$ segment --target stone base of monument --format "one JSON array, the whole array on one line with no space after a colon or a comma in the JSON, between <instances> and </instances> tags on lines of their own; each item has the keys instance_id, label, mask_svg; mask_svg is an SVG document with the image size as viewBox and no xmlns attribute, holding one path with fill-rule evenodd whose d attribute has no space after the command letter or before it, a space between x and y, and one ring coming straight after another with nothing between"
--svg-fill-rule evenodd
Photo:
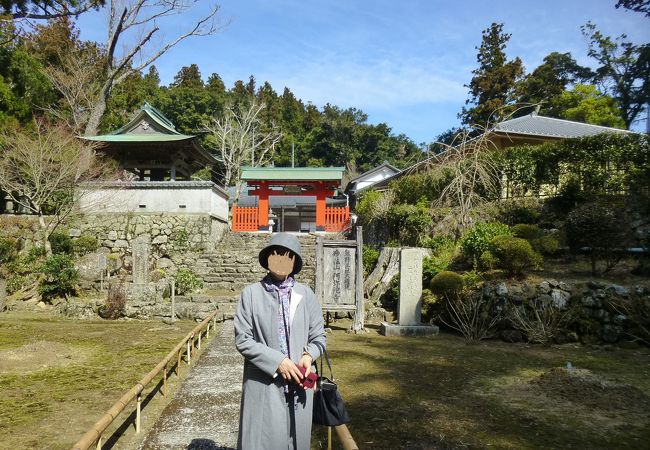
<instances>
[{"instance_id":1,"label":"stone base of monument","mask_svg":"<svg viewBox=\"0 0 650 450\"><path fill-rule=\"evenodd\" d=\"M419 325L405 325L393 324L385 322L382 322L380 326L380 334L387 336L418 336L437 335L439 332L439 326L425 324Z\"/></svg>"}]
</instances>

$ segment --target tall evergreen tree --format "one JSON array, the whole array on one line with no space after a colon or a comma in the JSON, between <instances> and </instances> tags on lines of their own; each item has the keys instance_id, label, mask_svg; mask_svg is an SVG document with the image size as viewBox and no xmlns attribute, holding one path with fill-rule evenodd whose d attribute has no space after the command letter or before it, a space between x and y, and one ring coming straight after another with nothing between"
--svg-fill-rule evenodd
<instances>
[{"instance_id":1,"label":"tall evergreen tree","mask_svg":"<svg viewBox=\"0 0 650 450\"><path fill-rule=\"evenodd\" d=\"M477 59L479 67L472 72L474 75L468 86L470 97L465 103L471 107L464 107L459 116L465 125L484 127L497 121L511 112L507 107L514 99L516 82L523 76L524 70L521 60L517 57L509 62L504 51L511 35L503 32L503 24L492 23L490 27L483 31L481 44L478 48Z\"/></svg>"},{"instance_id":2,"label":"tall evergreen tree","mask_svg":"<svg viewBox=\"0 0 650 450\"><path fill-rule=\"evenodd\" d=\"M596 28L595 24L589 22L581 27L583 35L589 40L589 56L597 61L599 65L596 69L594 79L599 85L604 93L610 94L617 101L627 128L633 123L644 107L650 97L650 44L636 45L626 40L627 36L623 34L615 39L604 35Z\"/></svg>"}]
</instances>

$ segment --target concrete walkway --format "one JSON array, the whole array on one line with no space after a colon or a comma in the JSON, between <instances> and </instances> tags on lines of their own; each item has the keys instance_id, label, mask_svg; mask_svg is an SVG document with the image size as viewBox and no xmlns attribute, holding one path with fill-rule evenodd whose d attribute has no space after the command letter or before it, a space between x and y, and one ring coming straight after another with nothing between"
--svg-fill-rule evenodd
<instances>
[{"instance_id":1,"label":"concrete walkway","mask_svg":"<svg viewBox=\"0 0 650 450\"><path fill-rule=\"evenodd\" d=\"M143 450L212 450L236 448L237 439L243 364L243 359L234 347L234 328L232 319L223 323L220 335L211 341L190 373L183 383L172 401L167 407L139 448Z\"/></svg>"}]
</instances>

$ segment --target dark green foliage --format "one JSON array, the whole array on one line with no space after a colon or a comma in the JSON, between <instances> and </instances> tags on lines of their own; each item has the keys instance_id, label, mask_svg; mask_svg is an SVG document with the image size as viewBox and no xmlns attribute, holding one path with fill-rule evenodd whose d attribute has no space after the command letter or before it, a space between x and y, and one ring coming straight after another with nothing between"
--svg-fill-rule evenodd
<instances>
[{"instance_id":1,"label":"dark green foliage","mask_svg":"<svg viewBox=\"0 0 650 450\"><path fill-rule=\"evenodd\" d=\"M490 27L484 30L482 36L482 43L478 48L477 60L480 66L472 72L474 76L468 86L470 97L465 104L474 106L468 108L464 107L460 116L464 125L486 127L508 114L507 107L514 99L514 89L517 82L522 76L524 72L522 61L517 57L509 62L504 51L511 35L503 32L503 24L492 23Z\"/></svg>"},{"instance_id":2,"label":"dark green foliage","mask_svg":"<svg viewBox=\"0 0 650 450\"><path fill-rule=\"evenodd\" d=\"M442 271L432 278L429 287L433 294L446 298L453 295L457 295L462 290L464 283L461 275L451 271Z\"/></svg>"},{"instance_id":3,"label":"dark green foliage","mask_svg":"<svg viewBox=\"0 0 650 450\"><path fill-rule=\"evenodd\" d=\"M49 299L62 296L67 296L75 293L75 287L79 276L72 257L67 254L61 253L50 256L37 270L43 275L39 282L38 291L44 299Z\"/></svg>"},{"instance_id":4,"label":"dark green foliage","mask_svg":"<svg viewBox=\"0 0 650 450\"><path fill-rule=\"evenodd\" d=\"M395 203L403 203L415 205L423 199L430 203L438 199L451 178L451 172L433 169L427 171L401 177L391 183L391 188L395 196Z\"/></svg>"},{"instance_id":5,"label":"dark green foliage","mask_svg":"<svg viewBox=\"0 0 650 450\"><path fill-rule=\"evenodd\" d=\"M96 237L92 236L80 236L80 237L72 241L72 246L75 254L80 255L84 255L91 252L95 251L99 247L99 243Z\"/></svg>"},{"instance_id":6,"label":"dark green foliage","mask_svg":"<svg viewBox=\"0 0 650 450\"><path fill-rule=\"evenodd\" d=\"M650 141L647 136L636 134L602 134L596 136L558 141L535 146L529 145L511 147L496 153L495 158L506 178L505 191L508 196L549 194L566 196L565 203L569 204L589 196L617 194L623 192L635 193L647 190L650 186Z\"/></svg>"},{"instance_id":7,"label":"dark green foliage","mask_svg":"<svg viewBox=\"0 0 650 450\"><path fill-rule=\"evenodd\" d=\"M626 236L625 231L626 227L624 210L620 205L606 202L593 202L581 206L572 211L568 216L565 225L566 236L568 245L573 252L587 251L591 258L593 274L597 273L597 261L602 259L605 263L604 272L614 267L621 258Z\"/></svg>"},{"instance_id":8,"label":"dark green foliage","mask_svg":"<svg viewBox=\"0 0 650 450\"><path fill-rule=\"evenodd\" d=\"M418 246L423 238L428 234L433 224L433 220L426 201L420 201L417 205L403 204L396 204L391 206L386 217L391 238L397 239L403 246Z\"/></svg>"},{"instance_id":9,"label":"dark green foliage","mask_svg":"<svg viewBox=\"0 0 650 450\"><path fill-rule=\"evenodd\" d=\"M9 237L0 236L0 265L9 263L13 261L17 257L18 251L18 243L15 238Z\"/></svg>"},{"instance_id":10,"label":"dark green foliage","mask_svg":"<svg viewBox=\"0 0 650 450\"><path fill-rule=\"evenodd\" d=\"M538 226L534 225L526 224L518 224L511 227L511 231L513 236L531 241L541 237L543 233Z\"/></svg>"},{"instance_id":11,"label":"dark green foliage","mask_svg":"<svg viewBox=\"0 0 650 450\"><path fill-rule=\"evenodd\" d=\"M68 233L64 232L55 231L50 235L48 239L50 243L54 254L69 254L73 253L73 242L71 238Z\"/></svg>"},{"instance_id":12,"label":"dark green foliage","mask_svg":"<svg viewBox=\"0 0 650 450\"><path fill-rule=\"evenodd\" d=\"M175 286L176 292L180 295L184 295L192 292L202 288L203 286L203 281L192 271L189 269L183 268L178 270L175 277Z\"/></svg>"},{"instance_id":13,"label":"dark green foliage","mask_svg":"<svg viewBox=\"0 0 650 450\"><path fill-rule=\"evenodd\" d=\"M490 242L490 251L496 259L498 268L505 270L509 275L518 276L522 275L526 269L538 267L543 262L543 258L539 254L535 252L531 245L527 240L507 235L501 235L493 238Z\"/></svg>"},{"instance_id":14,"label":"dark green foliage","mask_svg":"<svg viewBox=\"0 0 650 450\"><path fill-rule=\"evenodd\" d=\"M465 254L474 259L478 258L486 251L490 249L490 243L494 237L502 235L511 235L510 228L505 224L497 222L488 223L480 222L465 232L461 239L461 245Z\"/></svg>"},{"instance_id":15,"label":"dark green foliage","mask_svg":"<svg viewBox=\"0 0 650 450\"><path fill-rule=\"evenodd\" d=\"M380 251L371 247L363 245L363 256L364 276L369 275L374 269L376 265L380 255Z\"/></svg>"},{"instance_id":16,"label":"dark green foliage","mask_svg":"<svg viewBox=\"0 0 650 450\"><path fill-rule=\"evenodd\" d=\"M540 220L542 213L540 203L533 199L508 199L498 202L498 208L499 210L497 220L509 225L522 224L535 224Z\"/></svg>"},{"instance_id":17,"label":"dark green foliage","mask_svg":"<svg viewBox=\"0 0 650 450\"><path fill-rule=\"evenodd\" d=\"M126 296L123 284L110 284L104 305L99 310L99 314L102 318L112 320L118 319L124 315L126 303Z\"/></svg>"},{"instance_id":18,"label":"dark green foliage","mask_svg":"<svg viewBox=\"0 0 650 450\"><path fill-rule=\"evenodd\" d=\"M542 255L552 255L558 252L559 248L559 243L558 239L554 236L550 235L543 235L543 236L533 239L529 241L536 252Z\"/></svg>"},{"instance_id":19,"label":"dark green foliage","mask_svg":"<svg viewBox=\"0 0 650 450\"><path fill-rule=\"evenodd\" d=\"M423 246L431 248L432 252L432 256L423 260L423 286L428 287L431 280L434 277L440 272L448 269L453 264L458 252L456 242L448 238L428 238L423 241Z\"/></svg>"}]
</instances>

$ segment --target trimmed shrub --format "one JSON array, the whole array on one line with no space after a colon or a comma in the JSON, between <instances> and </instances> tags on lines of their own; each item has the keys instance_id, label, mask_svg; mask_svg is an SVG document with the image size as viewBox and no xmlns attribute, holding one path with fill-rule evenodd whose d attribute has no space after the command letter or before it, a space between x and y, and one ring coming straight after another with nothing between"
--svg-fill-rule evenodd
<instances>
[{"instance_id":1,"label":"trimmed shrub","mask_svg":"<svg viewBox=\"0 0 650 450\"><path fill-rule=\"evenodd\" d=\"M490 250L483 252L479 258L479 267L484 270L492 270L498 267L499 263L498 259Z\"/></svg>"},{"instance_id":2,"label":"trimmed shrub","mask_svg":"<svg viewBox=\"0 0 650 450\"><path fill-rule=\"evenodd\" d=\"M520 224L514 225L511 229L512 235L519 238L525 239L529 241L539 238L543 235L543 233L538 226L529 224Z\"/></svg>"},{"instance_id":3,"label":"trimmed shrub","mask_svg":"<svg viewBox=\"0 0 650 450\"><path fill-rule=\"evenodd\" d=\"M476 259L486 251L490 249L490 242L494 237L504 235L510 235L511 233L509 226L499 222L495 222L485 223L481 222L469 229L461 238L461 245L464 252L471 258Z\"/></svg>"},{"instance_id":4,"label":"trimmed shrub","mask_svg":"<svg viewBox=\"0 0 650 450\"><path fill-rule=\"evenodd\" d=\"M72 240L68 234L69 233L55 231L50 235L48 239L52 248L52 252L55 254L73 254L73 245Z\"/></svg>"},{"instance_id":5,"label":"trimmed shrub","mask_svg":"<svg viewBox=\"0 0 650 450\"><path fill-rule=\"evenodd\" d=\"M364 276L370 275L374 269L376 265L380 255L380 251L371 247L363 245L363 256Z\"/></svg>"},{"instance_id":6,"label":"trimmed shrub","mask_svg":"<svg viewBox=\"0 0 650 450\"><path fill-rule=\"evenodd\" d=\"M17 258L18 252L18 243L15 238L9 237L0 237L0 265L5 264L11 262Z\"/></svg>"},{"instance_id":7,"label":"trimmed shrub","mask_svg":"<svg viewBox=\"0 0 650 450\"><path fill-rule=\"evenodd\" d=\"M121 283L117 285L113 284L109 285L108 292L104 305L99 310L100 317L111 320L117 319L123 316L125 312L126 302L126 296L123 284Z\"/></svg>"},{"instance_id":8,"label":"trimmed shrub","mask_svg":"<svg viewBox=\"0 0 650 450\"><path fill-rule=\"evenodd\" d=\"M432 256L423 260L423 286L429 286L430 281L440 272L448 269L454 262L459 252L457 244L451 239L443 238L437 241ZM433 242L433 238L429 242Z\"/></svg>"},{"instance_id":9,"label":"trimmed shrub","mask_svg":"<svg viewBox=\"0 0 650 450\"><path fill-rule=\"evenodd\" d=\"M67 296L75 293L75 286L79 277L77 269L75 268L73 259L68 254L55 254L50 257L39 267L38 272L43 275L39 283L38 292L42 295L44 299L50 299L54 297L61 296Z\"/></svg>"},{"instance_id":10,"label":"trimmed shrub","mask_svg":"<svg viewBox=\"0 0 650 450\"><path fill-rule=\"evenodd\" d=\"M491 251L498 261L498 267L507 271L509 275L522 275L526 269L537 267L543 262L543 258L537 253L533 249L530 243L524 239L511 236L502 235L494 237L490 243Z\"/></svg>"},{"instance_id":11,"label":"trimmed shrub","mask_svg":"<svg viewBox=\"0 0 650 450\"><path fill-rule=\"evenodd\" d=\"M605 260L605 266L603 271L606 272L615 266L622 257L625 240L625 234L624 213L621 207L616 205L602 202L593 202L579 207L570 212L565 223L567 242L571 250L576 253L585 249L590 255L593 274L597 273L597 260Z\"/></svg>"},{"instance_id":12,"label":"trimmed shrub","mask_svg":"<svg viewBox=\"0 0 650 450\"><path fill-rule=\"evenodd\" d=\"M411 246L418 246L423 238L429 233L433 225L433 220L428 207L426 200L422 199L417 205L403 204L397 204L390 207L388 212L387 219L389 229L391 237L397 238L402 245Z\"/></svg>"},{"instance_id":13,"label":"trimmed shrub","mask_svg":"<svg viewBox=\"0 0 650 450\"><path fill-rule=\"evenodd\" d=\"M183 268L178 270L175 277L175 286L176 292L180 295L184 295L192 292L202 288L203 286L203 282L191 269Z\"/></svg>"},{"instance_id":14,"label":"trimmed shrub","mask_svg":"<svg viewBox=\"0 0 650 450\"><path fill-rule=\"evenodd\" d=\"M80 255L84 255L92 252L97 250L99 246L99 243L96 237L92 236L81 236L72 242L74 253Z\"/></svg>"},{"instance_id":15,"label":"trimmed shrub","mask_svg":"<svg viewBox=\"0 0 650 450\"><path fill-rule=\"evenodd\" d=\"M553 236L549 235L545 235L535 239L530 242L534 250L542 255L552 255L556 253L559 249L559 243L558 239Z\"/></svg>"},{"instance_id":16,"label":"trimmed shrub","mask_svg":"<svg viewBox=\"0 0 650 450\"><path fill-rule=\"evenodd\" d=\"M459 293L463 287L463 277L455 272L449 271L442 271L432 278L429 286L432 293L441 297L446 298Z\"/></svg>"}]
</instances>

